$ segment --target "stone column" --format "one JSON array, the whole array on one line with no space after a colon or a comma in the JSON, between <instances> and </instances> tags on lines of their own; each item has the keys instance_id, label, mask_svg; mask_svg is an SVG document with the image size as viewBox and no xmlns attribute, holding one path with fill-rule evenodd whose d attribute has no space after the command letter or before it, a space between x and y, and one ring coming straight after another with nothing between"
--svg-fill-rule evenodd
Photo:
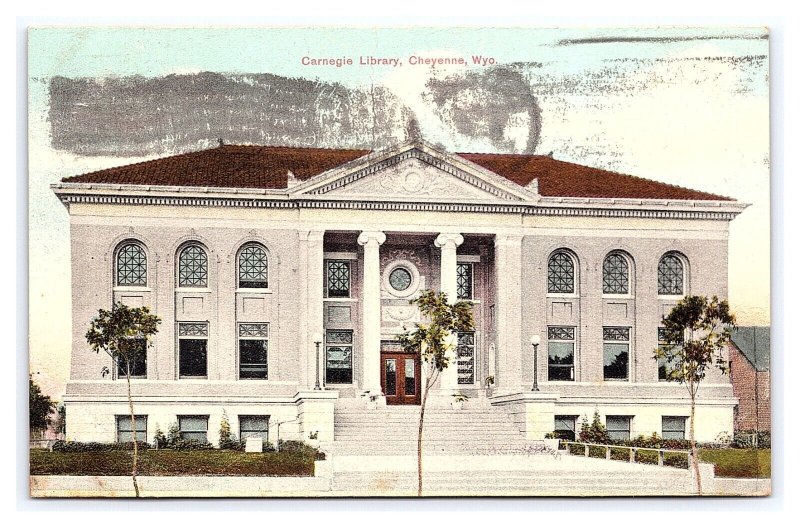
<instances>
[{"instance_id":1,"label":"stone column","mask_svg":"<svg viewBox=\"0 0 800 527\"><path fill-rule=\"evenodd\" d=\"M317 350L313 338L315 334L324 335L324 308L323 304L324 272L324 249L323 245L324 231L310 231L308 238L308 271L307 280L308 294L307 298L308 304L308 326L307 363L309 371L309 385L314 385L319 374L320 384L324 385L323 373L324 369L323 362L323 357L320 357L319 364L320 371L316 371L317 363L316 356ZM320 346L319 354L324 354L322 346Z\"/></svg>"},{"instance_id":2,"label":"stone column","mask_svg":"<svg viewBox=\"0 0 800 527\"><path fill-rule=\"evenodd\" d=\"M447 301L451 304L457 302L457 249L464 241L462 234L441 233L435 240L435 245L441 249L440 280L440 290L447 295ZM451 334L447 338L450 349L447 355L450 359L448 367L443 370L440 376L440 390L453 392L458 388L457 355L455 350L457 335Z\"/></svg>"},{"instance_id":3,"label":"stone column","mask_svg":"<svg viewBox=\"0 0 800 527\"><path fill-rule=\"evenodd\" d=\"M364 255L362 289L362 363L363 369L362 390L374 395L381 395L380 376L381 302L380 247L386 240L385 234L380 231L363 231L358 238L358 243L364 247Z\"/></svg>"},{"instance_id":4,"label":"stone column","mask_svg":"<svg viewBox=\"0 0 800 527\"><path fill-rule=\"evenodd\" d=\"M522 346L522 332L521 257L522 236L497 234L495 238L496 307L497 349L497 365L496 386L499 393L506 394L519 392L521 388Z\"/></svg>"},{"instance_id":5,"label":"stone column","mask_svg":"<svg viewBox=\"0 0 800 527\"><path fill-rule=\"evenodd\" d=\"M316 378L316 348L312 338L315 333L323 331L323 295L324 263L323 241L324 231L299 231L299 274L298 292L300 308L300 316L298 320L299 332L298 344L300 349L300 378L299 383L302 388L309 389L314 386Z\"/></svg>"}]
</instances>

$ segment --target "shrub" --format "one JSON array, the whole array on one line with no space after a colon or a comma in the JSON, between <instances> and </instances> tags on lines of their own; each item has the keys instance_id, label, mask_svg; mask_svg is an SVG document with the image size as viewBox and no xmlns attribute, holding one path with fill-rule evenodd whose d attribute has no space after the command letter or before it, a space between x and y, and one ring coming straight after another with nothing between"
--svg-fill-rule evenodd
<instances>
[{"instance_id":1,"label":"shrub","mask_svg":"<svg viewBox=\"0 0 800 527\"><path fill-rule=\"evenodd\" d=\"M232 434L230 424L226 413L223 409L222 421L221 419L219 434L219 448L225 450L244 450L244 446L243 442L238 440L234 434Z\"/></svg>"},{"instance_id":2,"label":"shrub","mask_svg":"<svg viewBox=\"0 0 800 527\"><path fill-rule=\"evenodd\" d=\"M177 422L173 422L168 431L167 442L166 447L172 447L176 442L180 440L180 431Z\"/></svg>"},{"instance_id":3,"label":"shrub","mask_svg":"<svg viewBox=\"0 0 800 527\"><path fill-rule=\"evenodd\" d=\"M743 430L735 433L732 440L731 445L733 448L748 449L757 448L766 449L771 448L771 435L769 431Z\"/></svg>"},{"instance_id":4,"label":"shrub","mask_svg":"<svg viewBox=\"0 0 800 527\"><path fill-rule=\"evenodd\" d=\"M155 430L153 443L155 448L161 449L166 447L168 442L166 437L161 429L159 425L157 425Z\"/></svg>"},{"instance_id":5,"label":"shrub","mask_svg":"<svg viewBox=\"0 0 800 527\"><path fill-rule=\"evenodd\" d=\"M279 440L280 452L297 453L302 455L313 456L317 460L325 460L325 454L317 449L301 441L288 440L290 441Z\"/></svg>"},{"instance_id":6,"label":"shrub","mask_svg":"<svg viewBox=\"0 0 800 527\"><path fill-rule=\"evenodd\" d=\"M108 451L133 450L133 442L117 443L87 442L79 442L58 440L53 443L53 452L99 452ZM145 442L138 442L138 448L142 450L150 449L151 445Z\"/></svg>"},{"instance_id":7,"label":"shrub","mask_svg":"<svg viewBox=\"0 0 800 527\"><path fill-rule=\"evenodd\" d=\"M582 442L606 444L611 441L605 426L601 422L598 410L595 410L591 425L589 425L585 415L582 422L581 429L579 436L579 440Z\"/></svg>"},{"instance_id":8,"label":"shrub","mask_svg":"<svg viewBox=\"0 0 800 527\"><path fill-rule=\"evenodd\" d=\"M655 432L650 436L639 436L633 440L623 441L616 441L615 444L620 444L642 448L650 448L674 450L686 450L690 449L691 444L689 440L671 439L665 439L660 437Z\"/></svg>"},{"instance_id":9,"label":"shrub","mask_svg":"<svg viewBox=\"0 0 800 527\"><path fill-rule=\"evenodd\" d=\"M214 446L208 442L204 442L192 439L184 439L180 438L173 443L169 445L169 448L176 450L207 450L214 449Z\"/></svg>"}]
</instances>

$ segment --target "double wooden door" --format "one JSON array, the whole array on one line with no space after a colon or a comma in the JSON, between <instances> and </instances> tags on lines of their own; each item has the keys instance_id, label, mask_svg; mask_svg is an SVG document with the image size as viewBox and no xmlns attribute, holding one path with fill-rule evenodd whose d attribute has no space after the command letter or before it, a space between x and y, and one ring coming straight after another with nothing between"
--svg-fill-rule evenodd
<instances>
[{"instance_id":1,"label":"double wooden door","mask_svg":"<svg viewBox=\"0 0 800 527\"><path fill-rule=\"evenodd\" d=\"M381 385L387 404L399 405L404 404L420 404L420 367L419 354L410 354L405 352L394 343L383 343L381 353Z\"/></svg>"}]
</instances>

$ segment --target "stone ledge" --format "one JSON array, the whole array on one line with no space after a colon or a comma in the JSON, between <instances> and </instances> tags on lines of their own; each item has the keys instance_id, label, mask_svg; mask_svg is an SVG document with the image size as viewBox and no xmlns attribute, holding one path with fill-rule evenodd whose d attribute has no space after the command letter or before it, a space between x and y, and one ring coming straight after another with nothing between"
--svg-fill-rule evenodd
<instances>
[{"instance_id":1,"label":"stone ledge","mask_svg":"<svg viewBox=\"0 0 800 527\"><path fill-rule=\"evenodd\" d=\"M494 406L509 404L528 403L551 403L559 400L560 396L558 393L536 392L530 391L532 392L524 392L501 395L496 395L489 398L490 403Z\"/></svg>"}]
</instances>

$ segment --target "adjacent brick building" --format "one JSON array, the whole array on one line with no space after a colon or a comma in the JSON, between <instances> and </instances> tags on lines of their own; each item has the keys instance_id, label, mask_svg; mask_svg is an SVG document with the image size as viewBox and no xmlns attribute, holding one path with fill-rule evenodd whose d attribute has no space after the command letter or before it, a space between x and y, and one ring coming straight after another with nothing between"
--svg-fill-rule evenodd
<instances>
[{"instance_id":1,"label":"adjacent brick building","mask_svg":"<svg viewBox=\"0 0 800 527\"><path fill-rule=\"evenodd\" d=\"M735 430L771 430L770 401L770 327L739 327L732 335L733 344L730 355L731 371L731 376L734 392L739 401L735 414Z\"/></svg>"}]
</instances>

